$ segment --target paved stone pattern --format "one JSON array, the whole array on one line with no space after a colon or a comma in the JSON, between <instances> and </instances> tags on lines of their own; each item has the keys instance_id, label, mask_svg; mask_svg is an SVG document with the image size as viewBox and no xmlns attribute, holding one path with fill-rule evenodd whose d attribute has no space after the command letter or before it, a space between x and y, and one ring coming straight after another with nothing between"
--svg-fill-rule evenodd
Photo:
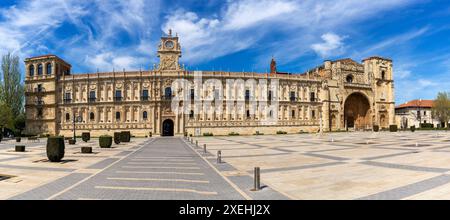
<instances>
[{"instance_id":1,"label":"paved stone pattern","mask_svg":"<svg viewBox=\"0 0 450 220\"><path fill-rule=\"evenodd\" d=\"M173 199L182 200L203 199L245 199L240 193L229 184L186 144L179 138L156 138L153 142L143 145L140 149L121 160L114 163L111 166L56 197L55 199L87 199L118 200L137 200L160 199L168 200Z\"/></svg>"},{"instance_id":2,"label":"paved stone pattern","mask_svg":"<svg viewBox=\"0 0 450 220\"><path fill-rule=\"evenodd\" d=\"M217 137L203 137L195 138L202 147L205 143L213 159L217 151L221 149L223 160L240 172L251 175L255 166L261 167L261 181L271 188L293 199L436 199L450 199L450 132L443 131L394 132L362 132L311 134L280 135Z\"/></svg>"}]
</instances>

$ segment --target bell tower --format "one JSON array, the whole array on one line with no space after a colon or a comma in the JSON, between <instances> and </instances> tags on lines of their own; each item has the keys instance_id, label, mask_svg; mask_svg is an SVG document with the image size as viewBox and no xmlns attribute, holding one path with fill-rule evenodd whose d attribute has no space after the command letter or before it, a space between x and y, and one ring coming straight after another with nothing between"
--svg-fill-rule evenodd
<instances>
[{"instance_id":1,"label":"bell tower","mask_svg":"<svg viewBox=\"0 0 450 220\"><path fill-rule=\"evenodd\" d=\"M165 36L161 37L161 41L158 50L158 57L160 58L160 62L158 68L156 69L161 70L180 70L182 69L179 64L179 59L181 56L181 45L180 45L178 36L172 36L172 30L169 30L169 32L167 36Z\"/></svg>"}]
</instances>

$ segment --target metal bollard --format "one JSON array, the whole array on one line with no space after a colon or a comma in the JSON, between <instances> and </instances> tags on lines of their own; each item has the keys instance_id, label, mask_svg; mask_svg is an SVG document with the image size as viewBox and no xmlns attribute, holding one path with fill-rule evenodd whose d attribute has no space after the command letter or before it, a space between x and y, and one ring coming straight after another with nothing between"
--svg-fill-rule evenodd
<instances>
[{"instance_id":1,"label":"metal bollard","mask_svg":"<svg viewBox=\"0 0 450 220\"><path fill-rule=\"evenodd\" d=\"M204 149L203 150L205 155L207 153L206 146L206 144L204 144Z\"/></svg>"},{"instance_id":2,"label":"metal bollard","mask_svg":"<svg viewBox=\"0 0 450 220\"><path fill-rule=\"evenodd\" d=\"M196 140L196 147L198 147L198 140Z\"/></svg>"},{"instance_id":3,"label":"metal bollard","mask_svg":"<svg viewBox=\"0 0 450 220\"><path fill-rule=\"evenodd\" d=\"M254 189L251 191L259 191L261 189L260 182L260 167L255 167L254 170Z\"/></svg>"},{"instance_id":4,"label":"metal bollard","mask_svg":"<svg viewBox=\"0 0 450 220\"><path fill-rule=\"evenodd\" d=\"M217 153L217 164L218 164L222 163L221 158L222 158L220 149Z\"/></svg>"}]
</instances>

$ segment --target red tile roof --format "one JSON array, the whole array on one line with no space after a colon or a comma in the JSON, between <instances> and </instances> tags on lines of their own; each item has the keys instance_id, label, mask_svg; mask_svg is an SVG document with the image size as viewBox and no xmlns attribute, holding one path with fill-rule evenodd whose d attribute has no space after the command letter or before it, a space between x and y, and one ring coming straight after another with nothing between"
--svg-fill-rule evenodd
<instances>
[{"instance_id":1,"label":"red tile roof","mask_svg":"<svg viewBox=\"0 0 450 220\"><path fill-rule=\"evenodd\" d=\"M419 108L417 107L426 108L431 108L433 105L433 100L413 100L408 102L407 102L396 107L396 109L407 108Z\"/></svg>"}]
</instances>

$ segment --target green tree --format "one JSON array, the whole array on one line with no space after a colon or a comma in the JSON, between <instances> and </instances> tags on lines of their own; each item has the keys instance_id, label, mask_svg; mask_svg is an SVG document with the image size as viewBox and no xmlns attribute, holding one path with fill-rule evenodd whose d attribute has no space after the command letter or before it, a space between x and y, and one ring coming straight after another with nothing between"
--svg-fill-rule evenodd
<instances>
[{"instance_id":1,"label":"green tree","mask_svg":"<svg viewBox=\"0 0 450 220\"><path fill-rule=\"evenodd\" d=\"M448 128L448 122L450 118L450 94L446 92L439 92L435 100L434 101L432 109L432 117L437 119L441 121L441 122L445 122L445 123Z\"/></svg>"},{"instance_id":2,"label":"green tree","mask_svg":"<svg viewBox=\"0 0 450 220\"><path fill-rule=\"evenodd\" d=\"M13 126L13 114L11 109L8 105L4 103L0 103L0 129L3 133L3 128L8 127L8 128L12 128Z\"/></svg>"},{"instance_id":3,"label":"green tree","mask_svg":"<svg viewBox=\"0 0 450 220\"><path fill-rule=\"evenodd\" d=\"M20 115L23 111L24 107L23 105L24 101L24 87L22 83L20 71L19 66L19 57L8 53L2 57L1 69L0 88L0 102L4 103L9 106L12 113L12 117L15 118Z\"/></svg>"},{"instance_id":4,"label":"green tree","mask_svg":"<svg viewBox=\"0 0 450 220\"><path fill-rule=\"evenodd\" d=\"M25 113L22 113L14 119L15 136L16 136L20 137L22 133L26 126L26 117Z\"/></svg>"}]
</instances>

